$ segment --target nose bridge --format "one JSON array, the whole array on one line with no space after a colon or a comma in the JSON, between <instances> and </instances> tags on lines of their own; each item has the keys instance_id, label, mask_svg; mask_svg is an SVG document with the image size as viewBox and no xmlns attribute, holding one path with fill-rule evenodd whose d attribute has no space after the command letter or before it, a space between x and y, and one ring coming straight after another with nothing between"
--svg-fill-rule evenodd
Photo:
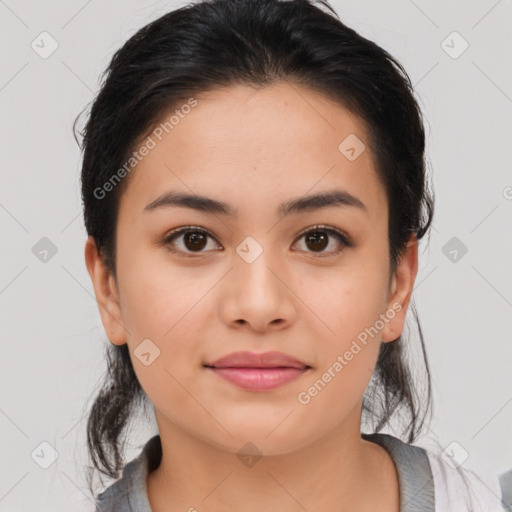
<instances>
[{"instance_id":1,"label":"nose bridge","mask_svg":"<svg viewBox=\"0 0 512 512\"><path fill-rule=\"evenodd\" d=\"M296 316L291 284L284 285L290 278L284 275L285 265L279 259L279 247L271 247L272 236L264 236L258 241L255 236L249 235L235 248L236 252L234 256L232 269L228 283L224 291L222 313L225 322L232 325L241 323L251 325L254 330L263 330L271 325L283 327L291 324Z\"/></svg>"},{"instance_id":2,"label":"nose bridge","mask_svg":"<svg viewBox=\"0 0 512 512\"><path fill-rule=\"evenodd\" d=\"M236 272L248 286L259 288L266 288L269 286L273 288L279 288L281 285L275 275L276 269L281 268L277 255L279 251L271 247L271 236L259 236L257 240L253 235L248 235L236 248L237 258L235 258L235 268Z\"/></svg>"},{"instance_id":3,"label":"nose bridge","mask_svg":"<svg viewBox=\"0 0 512 512\"><path fill-rule=\"evenodd\" d=\"M293 306L290 300L287 289L276 275L281 267L274 256L275 251L263 247L253 239L247 239L238 247L231 280L228 286L224 302L223 313L224 319L228 324L241 323L246 325L257 331L264 331L272 326L281 328L291 323L295 315Z\"/></svg>"}]
</instances>

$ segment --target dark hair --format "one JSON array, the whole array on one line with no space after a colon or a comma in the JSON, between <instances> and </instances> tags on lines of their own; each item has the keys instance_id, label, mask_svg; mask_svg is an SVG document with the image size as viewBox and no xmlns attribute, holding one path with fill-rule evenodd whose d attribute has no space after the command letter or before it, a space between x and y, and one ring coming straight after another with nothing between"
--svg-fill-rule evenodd
<instances>
[{"instance_id":1,"label":"dark hair","mask_svg":"<svg viewBox=\"0 0 512 512\"><path fill-rule=\"evenodd\" d=\"M130 177L122 179L105 198L98 198L96 193L130 157L141 140L161 120L162 116L196 93L237 84L259 87L285 82L311 89L337 101L362 121L378 175L385 187L389 208L389 256L393 273L411 235L421 240L432 222L434 198L427 184L423 119L410 79L401 64L382 48L343 24L327 1L290 0L207 0L192 3L164 15L140 29L114 55L104 74L100 90L92 105L89 118L83 131L83 163L81 179L85 226L88 234L93 236L103 260L117 281L115 263L115 235L119 199ZM121 437L140 402L147 404L148 400L137 379L130 358L127 345L115 346L109 343L106 349L108 366L102 387L90 409L87 426L87 446L95 469L116 479L123 465ZM399 412L407 424L403 434L411 444L420 434L431 405L431 381L421 328L415 308L411 305L418 326L427 390L417 390L417 374L412 377L402 336L389 343L381 343L376 370L363 398L363 412L378 433Z\"/></svg>"}]
</instances>

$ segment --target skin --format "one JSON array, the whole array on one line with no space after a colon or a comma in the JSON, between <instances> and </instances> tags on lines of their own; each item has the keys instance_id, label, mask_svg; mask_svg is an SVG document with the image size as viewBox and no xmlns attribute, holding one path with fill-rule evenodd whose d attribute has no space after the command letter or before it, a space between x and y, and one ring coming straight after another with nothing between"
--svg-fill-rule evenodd
<instances>
[{"instance_id":1,"label":"skin","mask_svg":"<svg viewBox=\"0 0 512 512\"><path fill-rule=\"evenodd\" d=\"M376 364L380 343L396 340L402 331L418 267L417 240L412 237L395 273L391 276L388 252L388 208L385 190L378 178L361 121L337 103L313 91L284 83L258 89L239 85L197 95L198 104L137 166L120 201L117 229L117 282L101 261L92 238L86 241L85 256L106 333L114 345L128 344L137 377L154 406L163 449L162 463L147 479L149 501L154 512L196 509L208 511L345 511L399 511L399 484L395 465L384 447L360 439L362 397ZM276 389L262 392L242 390L202 366L238 349L259 352L278 350L294 356L313 367L300 377ZM311 387L363 331L400 303L401 309L307 405L298 402L297 394ZM237 219L169 205L146 213L143 208L166 191L191 192L224 201L239 210ZM367 211L349 206L333 206L279 217L276 210L280 202L331 189L343 189L363 201ZM346 233L355 246L344 246L331 234L323 254L300 233L317 224L328 224ZM174 240L174 253L160 243L172 229L193 225L208 230L212 234L198 254L183 235ZM367 148L352 162L337 147L349 134L355 134ZM147 337L160 349L160 355L147 367L132 352ZM235 251L248 235L254 238L264 251L250 264ZM236 456L248 441L254 444L263 456L250 468Z\"/></svg>"}]
</instances>

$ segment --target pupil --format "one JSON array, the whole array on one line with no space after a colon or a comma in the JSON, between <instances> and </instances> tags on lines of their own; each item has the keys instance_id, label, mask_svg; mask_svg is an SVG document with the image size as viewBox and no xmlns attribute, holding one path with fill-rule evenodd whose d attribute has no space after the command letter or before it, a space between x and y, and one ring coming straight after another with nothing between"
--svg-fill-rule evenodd
<instances>
[{"instance_id":1,"label":"pupil","mask_svg":"<svg viewBox=\"0 0 512 512\"><path fill-rule=\"evenodd\" d=\"M205 245L206 238L203 233L195 232L190 232L185 235L185 245L190 249L194 250L199 250L203 249Z\"/></svg>"},{"instance_id":2,"label":"pupil","mask_svg":"<svg viewBox=\"0 0 512 512\"><path fill-rule=\"evenodd\" d=\"M318 249L323 250L327 245L327 238L325 233L323 232L316 232L313 234L311 234L307 236L307 243L311 241L313 242L313 247L311 248L315 249ZM316 248L314 247L316 244L317 246ZM318 247L319 243L320 247Z\"/></svg>"}]
</instances>

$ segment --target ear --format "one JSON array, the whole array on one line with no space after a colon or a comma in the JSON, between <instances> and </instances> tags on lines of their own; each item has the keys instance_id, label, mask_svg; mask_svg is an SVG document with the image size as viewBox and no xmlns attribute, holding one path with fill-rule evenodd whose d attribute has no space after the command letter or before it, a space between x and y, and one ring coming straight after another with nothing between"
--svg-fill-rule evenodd
<instances>
[{"instance_id":1,"label":"ear","mask_svg":"<svg viewBox=\"0 0 512 512\"><path fill-rule=\"evenodd\" d=\"M390 320L385 325L382 331L382 341L387 342L396 340L402 333L405 323L405 318L410 301L418 268L418 241L416 235L412 234L407 244L406 249L399 262L395 273L392 277L386 315Z\"/></svg>"},{"instance_id":2,"label":"ear","mask_svg":"<svg viewBox=\"0 0 512 512\"><path fill-rule=\"evenodd\" d=\"M85 260L88 271L91 278L103 325L108 338L114 345L121 345L126 343L126 331L123 325L122 316L117 285L111 271L105 265L99 253L93 237L89 236L85 245Z\"/></svg>"}]
</instances>

